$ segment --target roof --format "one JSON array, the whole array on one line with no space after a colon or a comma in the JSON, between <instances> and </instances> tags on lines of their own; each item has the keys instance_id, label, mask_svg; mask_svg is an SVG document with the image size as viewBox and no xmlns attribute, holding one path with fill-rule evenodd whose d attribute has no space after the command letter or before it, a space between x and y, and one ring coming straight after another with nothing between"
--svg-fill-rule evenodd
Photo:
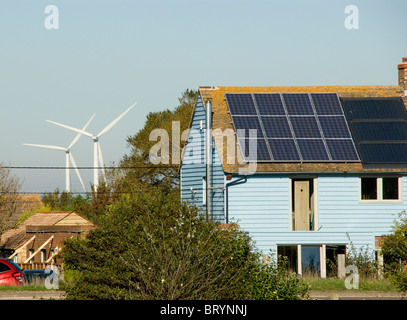
<instances>
[{"instance_id":1,"label":"roof","mask_svg":"<svg viewBox=\"0 0 407 320\"><path fill-rule=\"evenodd\" d=\"M94 226L93 223L73 211L61 212L39 212L27 219L16 228L8 230L1 236L0 247L16 249L19 246L24 243L27 229L39 230L42 228L49 231L49 227L55 227L59 228L68 227L90 227Z\"/></svg>"},{"instance_id":2,"label":"roof","mask_svg":"<svg viewBox=\"0 0 407 320\"><path fill-rule=\"evenodd\" d=\"M346 98L351 97L355 98L378 97L403 97L403 89L399 86L286 86L264 87L233 87L213 86L211 87L200 87L199 92L204 104L209 100L212 102L212 109L213 117L212 121L213 135L217 149L220 155L223 168L226 173L237 173L248 165L243 163L239 146L234 135L235 142L237 161L228 161L226 149L227 145L224 138L224 132L228 129L234 131L232 121L225 98L225 93L337 93L339 98ZM368 169L363 167L361 162L348 163L340 162L327 162L309 163L305 162L287 163L276 162L262 163L258 162L256 169L256 173L294 173L307 172L305 173L330 172L353 172L402 171L407 171L407 169L394 168L380 169ZM406 106L407 106L407 100L403 98Z\"/></svg>"}]
</instances>

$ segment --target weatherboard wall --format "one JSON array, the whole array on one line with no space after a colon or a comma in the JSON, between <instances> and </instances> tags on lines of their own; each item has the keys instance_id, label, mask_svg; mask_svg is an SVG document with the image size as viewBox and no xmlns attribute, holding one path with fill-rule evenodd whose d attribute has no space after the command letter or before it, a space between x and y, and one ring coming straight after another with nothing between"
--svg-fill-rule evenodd
<instances>
[{"instance_id":1,"label":"weatherboard wall","mask_svg":"<svg viewBox=\"0 0 407 320\"><path fill-rule=\"evenodd\" d=\"M275 250L277 245L318 244L348 244L352 243L356 249L366 248L373 252L375 245L374 240L376 236L380 236L389 232L394 221L398 217L398 213L405 209L405 200L407 196L407 182L405 177L402 178L402 203L360 203L359 198L359 176L343 174L327 174L317 177L317 231L290 231L290 187L291 181L289 175L255 175L247 177L247 182L230 187L228 191L229 205L229 222L238 222L242 229L248 232L255 242L257 248L267 253L271 250Z\"/></svg>"},{"instance_id":2,"label":"weatherboard wall","mask_svg":"<svg viewBox=\"0 0 407 320\"><path fill-rule=\"evenodd\" d=\"M201 97L199 97L195 107L190 127L190 131L184 153L180 171L181 181L181 201L185 201L195 205L204 213L206 211L205 190L204 178L206 178L205 135L205 130L200 128L205 128L206 118L205 109ZM225 178L220 159L212 138L212 162L212 185L214 189L212 191L212 218L221 222L225 222L224 208L225 204L224 199L224 192Z\"/></svg>"}]
</instances>

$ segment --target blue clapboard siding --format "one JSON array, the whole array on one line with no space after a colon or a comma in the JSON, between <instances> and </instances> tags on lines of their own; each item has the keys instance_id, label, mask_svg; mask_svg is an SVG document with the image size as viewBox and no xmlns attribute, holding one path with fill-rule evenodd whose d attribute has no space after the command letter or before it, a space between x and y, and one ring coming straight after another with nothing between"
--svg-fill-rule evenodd
<instances>
[{"instance_id":1,"label":"blue clapboard siding","mask_svg":"<svg viewBox=\"0 0 407 320\"><path fill-rule=\"evenodd\" d=\"M257 248L266 253L270 250L275 250L277 245L316 244L349 244L348 233L351 241L356 249L367 248L373 251L375 246L374 237L389 233L392 225L397 216L405 207L405 201L401 203L359 203L359 176L343 174L341 175L320 175L317 180L318 231L290 231L290 198L289 194L290 184L289 175L258 175L248 176L246 183L233 186L229 188L229 217L230 221L238 222L242 229L248 232L255 242ZM402 177L402 199L407 199L407 183L406 178Z\"/></svg>"},{"instance_id":2,"label":"blue clapboard siding","mask_svg":"<svg viewBox=\"0 0 407 320\"><path fill-rule=\"evenodd\" d=\"M199 96L194 112L191 124L190 131L180 171L181 181L181 200L197 205L204 214L207 206L203 205L204 188L203 179L206 175L205 152L205 130L200 129L201 120L205 129L206 116L205 109L201 99ZM212 153L213 164L212 169L212 184L214 188L212 192L212 218L221 222L225 222L224 204L224 191L225 177L219 156L215 146L214 141L212 141L213 148ZM193 192L190 191L192 187Z\"/></svg>"}]
</instances>

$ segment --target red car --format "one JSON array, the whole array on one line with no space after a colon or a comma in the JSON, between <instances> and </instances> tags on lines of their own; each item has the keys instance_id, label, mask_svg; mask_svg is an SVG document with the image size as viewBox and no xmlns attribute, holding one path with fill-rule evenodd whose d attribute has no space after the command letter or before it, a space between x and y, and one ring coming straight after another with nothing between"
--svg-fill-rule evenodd
<instances>
[{"instance_id":1,"label":"red car","mask_svg":"<svg viewBox=\"0 0 407 320\"><path fill-rule=\"evenodd\" d=\"M18 286L23 284L25 280L25 276L24 272L17 264L12 261L8 259L0 258L0 285Z\"/></svg>"}]
</instances>

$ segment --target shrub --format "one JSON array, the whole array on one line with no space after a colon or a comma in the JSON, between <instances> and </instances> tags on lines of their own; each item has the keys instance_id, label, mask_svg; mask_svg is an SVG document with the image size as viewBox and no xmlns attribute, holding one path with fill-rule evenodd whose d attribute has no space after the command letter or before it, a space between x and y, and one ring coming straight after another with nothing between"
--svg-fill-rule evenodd
<instances>
[{"instance_id":1,"label":"shrub","mask_svg":"<svg viewBox=\"0 0 407 320\"><path fill-rule=\"evenodd\" d=\"M150 187L140 192L127 196L111 205L100 221L99 228L90 232L85 239L74 238L67 240L61 254L64 261L64 267L67 272L65 287L68 299L158 299L162 300L183 299L208 300L223 299L285 299L303 297L304 288L296 289L299 281L278 269L273 263L268 266L262 264L249 236L237 227L233 228L223 228L217 223L206 221L196 208L180 202L178 198L157 188Z\"/></svg>"},{"instance_id":2,"label":"shrub","mask_svg":"<svg viewBox=\"0 0 407 320\"><path fill-rule=\"evenodd\" d=\"M407 260L407 213L403 210L399 215L399 219L394 221L394 225L392 227L392 232L384 237L383 243L381 249L384 257L385 269L386 272L397 287L398 287L403 291L407 291L407 272L406 268Z\"/></svg>"}]
</instances>

